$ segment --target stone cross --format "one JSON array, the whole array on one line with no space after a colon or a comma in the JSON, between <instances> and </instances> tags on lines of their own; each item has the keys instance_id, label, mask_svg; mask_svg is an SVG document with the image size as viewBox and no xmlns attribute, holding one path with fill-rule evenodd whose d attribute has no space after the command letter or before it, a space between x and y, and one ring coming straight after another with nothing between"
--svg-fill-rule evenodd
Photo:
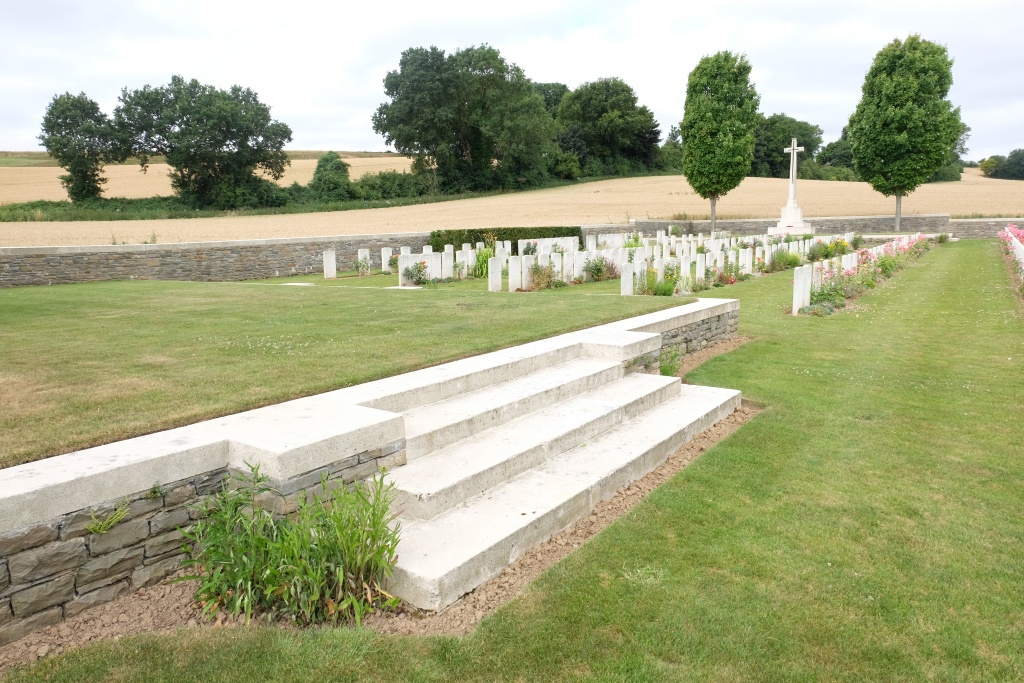
<instances>
[{"instance_id":1,"label":"stone cross","mask_svg":"<svg viewBox=\"0 0 1024 683\"><path fill-rule=\"evenodd\" d=\"M790 171L789 196L787 206L796 206L796 201L795 184L797 169L797 153L804 151L804 147L797 147L797 138L792 138L790 147L783 150L783 152L791 154Z\"/></svg>"}]
</instances>

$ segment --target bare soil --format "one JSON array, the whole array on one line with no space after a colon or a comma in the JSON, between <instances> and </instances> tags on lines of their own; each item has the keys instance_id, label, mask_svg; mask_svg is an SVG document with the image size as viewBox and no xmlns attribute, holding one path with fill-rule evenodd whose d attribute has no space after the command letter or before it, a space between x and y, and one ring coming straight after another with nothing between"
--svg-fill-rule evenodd
<instances>
[{"instance_id":1,"label":"bare soil","mask_svg":"<svg viewBox=\"0 0 1024 683\"><path fill-rule=\"evenodd\" d=\"M704 219L709 213L709 203L694 193L682 176L654 176L592 182L534 191L411 206L303 214L132 221L121 221L5 223L0 231L0 246L108 245L115 236L118 242L141 243L156 234L159 243L412 232L454 228L569 226L626 222L630 219ZM902 201L905 215L943 213L953 215L1024 216L1024 182L986 178L975 169L967 169L959 182L925 184ZM873 191L867 183L800 180L797 186L799 203L812 224L814 216L893 215L896 202ZM763 218L778 216L788 196L788 179L746 178L739 187L718 201L719 218ZM27 173L50 173L54 184L58 168L0 168L0 202L7 201L6 193L26 193ZM356 161L396 163L393 157L380 159L349 159L356 174ZM115 168L139 175L133 167L111 167L109 173L113 187ZM294 161L291 173L300 174L299 161ZM154 190L139 191L143 195L157 194ZM313 160L306 170L311 178ZM153 169L148 176L161 175Z\"/></svg>"},{"instance_id":2,"label":"bare soil","mask_svg":"<svg viewBox=\"0 0 1024 683\"><path fill-rule=\"evenodd\" d=\"M398 611L373 615L364 621L364 626L383 634L426 635L461 635L469 632L489 613L523 593L528 584L638 504L657 487L664 483L714 445L731 434L757 414L760 408L744 399L739 410L687 443L655 470L597 506L589 515L542 544L526 552L500 574L439 613L427 612L403 605ZM213 621L202 620L200 607L194 601L195 581L172 582L172 577L157 585L140 590L72 617L59 624L40 629L20 640L0 648L0 676L19 664L24 664L96 641L146 633L161 633L183 628L215 628L241 625L222 613ZM678 373L681 377L711 358L730 351L750 341L750 337L737 337L685 356Z\"/></svg>"}]
</instances>

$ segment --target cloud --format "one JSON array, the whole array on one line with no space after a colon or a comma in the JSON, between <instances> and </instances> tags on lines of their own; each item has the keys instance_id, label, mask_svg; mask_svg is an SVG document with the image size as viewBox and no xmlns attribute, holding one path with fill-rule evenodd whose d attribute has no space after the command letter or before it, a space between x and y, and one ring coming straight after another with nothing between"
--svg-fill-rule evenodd
<instances>
[{"instance_id":1,"label":"cloud","mask_svg":"<svg viewBox=\"0 0 1024 683\"><path fill-rule=\"evenodd\" d=\"M837 137L859 99L862 80L876 52L888 42L914 32L947 46L955 61L952 100L972 128L971 157L978 158L1024 146L1019 117L1024 106L1023 59L1017 45L1024 6L999 0L951 1L864 1L839 5L793 0L689 3L522 0L514 3L447 2L335 3L309 0L240 2L121 0L99 3L9 0L5 4L5 39L0 45L0 62L9 66L0 77L0 149L34 149L43 111L55 93L84 91L110 112L122 88L166 83L173 73L224 87L237 83L254 89L278 118L293 127L295 149L384 149L384 140L373 132L370 117L384 98L382 80L406 48L435 45L447 51L488 42L537 81L559 81L571 86L614 75L633 86L641 103L651 108L665 132L682 117L687 74L703 55L726 49L748 55L764 113L782 112L823 127L827 141Z\"/></svg>"}]
</instances>

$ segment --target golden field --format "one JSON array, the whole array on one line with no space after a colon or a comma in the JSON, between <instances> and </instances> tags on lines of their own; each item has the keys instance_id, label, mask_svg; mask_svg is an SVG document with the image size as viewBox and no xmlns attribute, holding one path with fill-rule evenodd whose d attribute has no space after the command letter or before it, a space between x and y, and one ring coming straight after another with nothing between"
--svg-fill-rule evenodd
<instances>
[{"instance_id":1,"label":"golden field","mask_svg":"<svg viewBox=\"0 0 1024 683\"><path fill-rule=\"evenodd\" d=\"M0 223L0 246L103 245L113 242L143 242L155 236L160 243L422 231L446 228L575 225L625 222L630 218L670 218L683 214L691 218L706 218L710 205L694 193L681 176L655 176L592 182L542 190L412 206L321 213L165 220L94 222ZM984 178L976 169L968 169L960 182L924 185L902 201L904 214L948 213L954 216L1024 216L1024 182ZM866 183L803 181L797 183L797 198L807 217L824 216L892 215L896 202L873 191ZM719 218L777 217L787 198L788 181L783 179L746 178L741 185L719 201ZM0 188L6 176L0 174Z\"/></svg>"},{"instance_id":2,"label":"golden field","mask_svg":"<svg viewBox=\"0 0 1024 683\"><path fill-rule=\"evenodd\" d=\"M41 200L60 201L67 199L67 195L59 180L64 170L56 166L0 166L0 204ZM134 198L172 195L172 190L168 176L169 166L164 163L150 164L149 171L143 174L137 164L112 165L105 167L103 175L109 180L104 187L104 196ZM368 173L376 173L387 170L409 171L412 160L395 154L387 155L365 156L361 153L339 153L350 166L350 177L354 180ZM285 187L295 181L306 185L312 178L317 161L315 157L293 159L279 183Z\"/></svg>"}]
</instances>

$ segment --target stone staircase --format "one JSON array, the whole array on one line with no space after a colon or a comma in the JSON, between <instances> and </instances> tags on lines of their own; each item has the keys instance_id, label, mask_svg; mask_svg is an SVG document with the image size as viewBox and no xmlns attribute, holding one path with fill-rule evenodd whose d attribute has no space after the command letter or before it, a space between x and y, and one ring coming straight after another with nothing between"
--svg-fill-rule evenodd
<instances>
[{"instance_id":1,"label":"stone staircase","mask_svg":"<svg viewBox=\"0 0 1024 683\"><path fill-rule=\"evenodd\" d=\"M397 565L388 586L391 592L419 608L439 611L497 574L524 551L548 539L590 512L594 505L654 469L685 442L735 411L741 398L738 391L682 384L678 378L632 372L629 362L592 349L572 358L549 356L546 364L533 363L528 372L486 384L462 377L467 390L452 394L450 388L418 392L422 395L444 395L437 401L407 406L402 412L405 422L407 464L388 473L397 490L395 506L402 529Z\"/></svg>"}]
</instances>

